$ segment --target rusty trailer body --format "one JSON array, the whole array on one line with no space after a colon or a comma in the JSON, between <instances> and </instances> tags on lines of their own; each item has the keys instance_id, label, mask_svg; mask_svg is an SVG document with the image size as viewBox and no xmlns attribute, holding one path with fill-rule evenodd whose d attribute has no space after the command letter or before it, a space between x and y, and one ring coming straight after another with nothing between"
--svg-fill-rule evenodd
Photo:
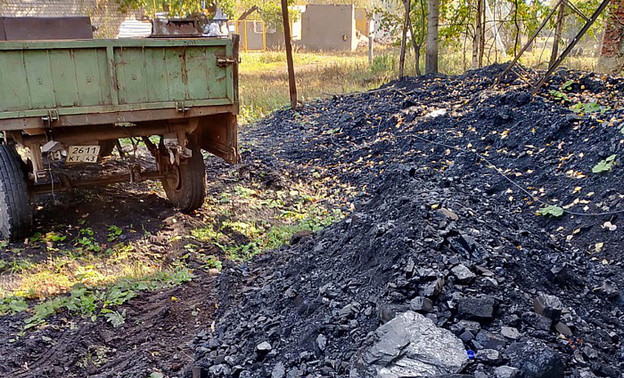
<instances>
[{"instance_id":1,"label":"rusty trailer body","mask_svg":"<svg viewBox=\"0 0 624 378\"><path fill-rule=\"evenodd\" d=\"M145 179L161 179L170 200L180 209L190 211L202 205L205 194L205 169L200 148L233 163L237 161L238 67L238 35L228 39L216 38L181 39L177 38L106 40L16 41L0 42L0 129L5 137L0 152L0 235L13 239L24 237L32 220L32 211L13 192L25 189L31 195L81 186L124 181L139 181ZM72 182L67 177L55 175L48 169L49 161L62 160L66 162L91 163L110 153L118 138L141 138L156 159L158 170L146 173L140 166L131 167L127 174L93 179L87 182ZM16 144L25 147L30 154L26 162L16 154ZM154 142L152 136L160 136L159 142ZM13 172L17 166L21 172Z\"/></svg>"}]
</instances>

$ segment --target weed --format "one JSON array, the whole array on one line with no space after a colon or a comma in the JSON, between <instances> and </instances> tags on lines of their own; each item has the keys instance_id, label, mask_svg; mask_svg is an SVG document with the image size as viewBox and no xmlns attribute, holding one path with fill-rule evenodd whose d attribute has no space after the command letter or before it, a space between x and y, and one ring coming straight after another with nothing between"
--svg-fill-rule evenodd
<instances>
[{"instance_id":1,"label":"weed","mask_svg":"<svg viewBox=\"0 0 624 378\"><path fill-rule=\"evenodd\" d=\"M608 107L601 107L598 103L594 102L582 103L578 103L570 107L570 111L571 110L577 113L585 113L589 114L599 112L603 113L604 112L610 108Z\"/></svg>"},{"instance_id":2,"label":"weed","mask_svg":"<svg viewBox=\"0 0 624 378\"><path fill-rule=\"evenodd\" d=\"M89 318L94 322L100 315L115 327L123 323L126 316L125 311L119 312L112 308L122 304L135 297L139 291L148 290L154 290L159 288L175 286L190 281L195 277L191 270L181 264L177 264L166 270L161 271L153 275L134 280L123 280L110 287L94 288L84 284L78 284L74 285L68 295L58 297L44 301L32 308L33 315L25 320L25 330L43 324L48 317L64 309L72 313ZM23 298L16 298L4 299L0 307L0 315L4 311L8 313L25 311L28 307Z\"/></svg>"},{"instance_id":3,"label":"weed","mask_svg":"<svg viewBox=\"0 0 624 378\"><path fill-rule=\"evenodd\" d=\"M573 80L569 80L562 84L561 87L561 91L566 90L566 91L571 89L574 82Z\"/></svg>"},{"instance_id":4,"label":"weed","mask_svg":"<svg viewBox=\"0 0 624 378\"><path fill-rule=\"evenodd\" d=\"M58 234L58 233L52 231L47 233L46 233L44 237L45 241L49 243L58 243L63 242L66 240L67 236Z\"/></svg>"},{"instance_id":5,"label":"weed","mask_svg":"<svg viewBox=\"0 0 624 378\"><path fill-rule=\"evenodd\" d=\"M94 235L94 231L90 228L85 228L80 230L79 235L80 235L76 240L75 245L79 247L83 251L93 252L97 253L102 251L102 247L100 245L95 239Z\"/></svg>"},{"instance_id":6,"label":"weed","mask_svg":"<svg viewBox=\"0 0 624 378\"><path fill-rule=\"evenodd\" d=\"M563 215L564 211L561 207L553 205L549 205L539 209L537 212L537 216L538 215L549 217L559 217Z\"/></svg>"},{"instance_id":7,"label":"weed","mask_svg":"<svg viewBox=\"0 0 624 378\"><path fill-rule=\"evenodd\" d=\"M123 232L123 230L115 225L111 225L108 229L107 242L112 242L118 240L119 238Z\"/></svg>"},{"instance_id":8,"label":"weed","mask_svg":"<svg viewBox=\"0 0 624 378\"><path fill-rule=\"evenodd\" d=\"M614 154L612 155L611 155L605 159L599 162L592 168L592 172L597 174L610 171L616 163L615 161L616 155Z\"/></svg>"},{"instance_id":9,"label":"weed","mask_svg":"<svg viewBox=\"0 0 624 378\"><path fill-rule=\"evenodd\" d=\"M125 323L126 315L126 311L125 309L120 313L121 312L105 309L102 312L104 319L108 322L115 328L119 327L120 326Z\"/></svg>"},{"instance_id":10,"label":"weed","mask_svg":"<svg viewBox=\"0 0 624 378\"><path fill-rule=\"evenodd\" d=\"M561 101L569 101L569 100L568 96L564 93L557 90L549 90L549 94L556 100Z\"/></svg>"},{"instance_id":11,"label":"weed","mask_svg":"<svg viewBox=\"0 0 624 378\"><path fill-rule=\"evenodd\" d=\"M223 266L222 262L216 256L212 255L208 255L201 253L197 253L196 256L199 261L203 263L202 268L205 269L216 269L220 272L222 270Z\"/></svg>"},{"instance_id":12,"label":"weed","mask_svg":"<svg viewBox=\"0 0 624 378\"><path fill-rule=\"evenodd\" d=\"M99 366L103 365L107 360L107 355L111 349L105 346L100 346L90 345L87 349L86 353L81 359L80 365L84 368L91 366L89 365Z\"/></svg>"},{"instance_id":13,"label":"weed","mask_svg":"<svg viewBox=\"0 0 624 378\"><path fill-rule=\"evenodd\" d=\"M12 298L5 298L0 300L0 316L9 314L10 315L24 311L29 307L27 302L25 301L23 297L14 297Z\"/></svg>"}]
</instances>

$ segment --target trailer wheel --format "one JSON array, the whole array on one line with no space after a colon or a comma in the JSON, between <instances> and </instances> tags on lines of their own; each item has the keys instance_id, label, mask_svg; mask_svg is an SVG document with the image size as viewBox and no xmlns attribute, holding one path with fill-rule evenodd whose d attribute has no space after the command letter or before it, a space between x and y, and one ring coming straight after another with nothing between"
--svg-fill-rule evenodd
<instances>
[{"instance_id":1,"label":"trailer wheel","mask_svg":"<svg viewBox=\"0 0 624 378\"><path fill-rule=\"evenodd\" d=\"M176 207L185 212L189 212L201 207L204 201L206 192L206 169L200 149L194 145L188 145L192 152L192 157L183 162L179 165L174 165L170 168L176 173L162 179L162 185L170 202Z\"/></svg>"},{"instance_id":2,"label":"trailer wheel","mask_svg":"<svg viewBox=\"0 0 624 378\"><path fill-rule=\"evenodd\" d=\"M117 141L117 139L110 139L108 140L102 140L98 142L98 143L100 147L99 157L106 157L111 155L116 145Z\"/></svg>"},{"instance_id":3,"label":"trailer wheel","mask_svg":"<svg viewBox=\"0 0 624 378\"><path fill-rule=\"evenodd\" d=\"M13 147L6 145L0 145L0 236L11 241L15 241L28 236L32 226L33 220L33 209L30 202L26 174L22 166L23 162Z\"/></svg>"}]
</instances>

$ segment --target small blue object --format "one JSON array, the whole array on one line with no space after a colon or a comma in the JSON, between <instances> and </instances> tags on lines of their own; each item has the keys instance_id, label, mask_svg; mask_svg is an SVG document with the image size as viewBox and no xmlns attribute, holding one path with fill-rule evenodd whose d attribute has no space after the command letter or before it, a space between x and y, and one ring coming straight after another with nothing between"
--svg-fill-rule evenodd
<instances>
[{"instance_id":1,"label":"small blue object","mask_svg":"<svg viewBox=\"0 0 624 378\"><path fill-rule=\"evenodd\" d=\"M474 359L475 357L475 352L471 350L467 350L467 354L469 359Z\"/></svg>"}]
</instances>

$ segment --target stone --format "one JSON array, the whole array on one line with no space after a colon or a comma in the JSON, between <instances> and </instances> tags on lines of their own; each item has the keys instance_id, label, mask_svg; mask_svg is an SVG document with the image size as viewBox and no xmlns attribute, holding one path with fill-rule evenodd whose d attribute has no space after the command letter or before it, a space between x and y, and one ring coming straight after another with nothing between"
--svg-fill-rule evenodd
<instances>
[{"instance_id":1,"label":"stone","mask_svg":"<svg viewBox=\"0 0 624 378\"><path fill-rule=\"evenodd\" d=\"M459 218L459 216L457 214L450 210L446 208L441 208L439 211L440 214L449 219L453 221L457 221Z\"/></svg>"},{"instance_id":2,"label":"stone","mask_svg":"<svg viewBox=\"0 0 624 378\"><path fill-rule=\"evenodd\" d=\"M517 342L511 345L504 353L509 361L509 365L518 369L521 377L526 378L557 378L564 377L564 366L562 358L560 354L546 345L545 343L534 339L524 342Z\"/></svg>"},{"instance_id":3,"label":"stone","mask_svg":"<svg viewBox=\"0 0 624 378\"><path fill-rule=\"evenodd\" d=\"M514 340L518 339L520 337L520 333L517 328L505 326L501 327L501 334L505 337Z\"/></svg>"},{"instance_id":4,"label":"stone","mask_svg":"<svg viewBox=\"0 0 624 378\"><path fill-rule=\"evenodd\" d=\"M479 322L467 320L460 320L457 324L457 325L460 329L460 331L468 331L472 333L472 334L476 336L479 331L481 330L481 326Z\"/></svg>"},{"instance_id":5,"label":"stone","mask_svg":"<svg viewBox=\"0 0 624 378\"><path fill-rule=\"evenodd\" d=\"M420 292L422 296L427 297L437 297L441 292L443 288L445 282L443 278L439 278L435 280L435 281L422 286Z\"/></svg>"},{"instance_id":6,"label":"stone","mask_svg":"<svg viewBox=\"0 0 624 378\"><path fill-rule=\"evenodd\" d=\"M299 243L304 239L314 234L313 233L313 232L309 230L303 230L296 232L291 238L289 244L294 245Z\"/></svg>"},{"instance_id":7,"label":"stone","mask_svg":"<svg viewBox=\"0 0 624 378\"><path fill-rule=\"evenodd\" d=\"M539 330L549 331L552 324L552 320L551 319L532 312L522 313L522 320L529 326Z\"/></svg>"},{"instance_id":8,"label":"stone","mask_svg":"<svg viewBox=\"0 0 624 378\"><path fill-rule=\"evenodd\" d=\"M499 335L497 335L485 330L481 330L477 335L473 343L481 349L489 349L502 350L506 346L507 342L505 338Z\"/></svg>"},{"instance_id":9,"label":"stone","mask_svg":"<svg viewBox=\"0 0 624 378\"><path fill-rule=\"evenodd\" d=\"M262 353L267 353L271 351L272 349L272 347L270 343L265 341L266 342L262 342L256 346L256 351Z\"/></svg>"},{"instance_id":10,"label":"stone","mask_svg":"<svg viewBox=\"0 0 624 378\"><path fill-rule=\"evenodd\" d=\"M550 270L553 276L553 280L559 284L565 284L574 279L573 278L573 277L570 271L570 270L566 264L562 264L564 265L554 267Z\"/></svg>"},{"instance_id":11,"label":"stone","mask_svg":"<svg viewBox=\"0 0 624 378\"><path fill-rule=\"evenodd\" d=\"M432 301L428 298L419 296L414 298L410 301L410 309L414 311L421 312L431 312L433 309L433 305Z\"/></svg>"},{"instance_id":12,"label":"stone","mask_svg":"<svg viewBox=\"0 0 624 378\"><path fill-rule=\"evenodd\" d=\"M563 309L563 305L561 301L556 296L544 294L543 293L534 299L534 312L551 319L556 322L560 319L561 313Z\"/></svg>"},{"instance_id":13,"label":"stone","mask_svg":"<svg viewBox=\"0 0 624 378\"><path fill-rule=\"evenodd\" d=\"M495 378L515 378L519 377L520 373L518 369L510 366L500 366L494 369L494 374Z\"/></svg>"},{"instance_id":14,"label":"stone","mask_svg":"<svg viewBox=\"0 0 624 378\"><path fill-rule=\"evenodd\" d=\"M436 326L433 322L422 315L412 311L406 311L380 327L374 332L378 340L363 354L363 360L371 366L380 377L419 376L431 376L453 374L459 373L466 365L468 357L462 341L449 331Z\"/></svg>"},{"instance_id":15,"label":"stone","mask_svg":"<svg viewBox=\"0 0 624 378\"><path fill-rule=\"evenodd\" d=\"M278 362L274 367L271 374L271 378L281 378L285 377L286 374L284 365L282 362Z\"/></svg>"},{"instance_id":16,"label":"stone","mask_svg":"<svg viewBox=\"0 0 624 378\"><path fill-rule=\"evenodd\" d=\"M572 332L570 328L568 326L561 322L558 322L554 327L557 332L566 337L571 337L573 333Z\"/></svg>"},{"instance_id":17,"label":"stone","mask_svg":"<svg viewBox=\"0 0 624 378\"><path fill-rule=\"evenodd\" d=\"M463 331L459 336L461 340L465 343L467 343L474 338L475 335L469 331Z\"/></svg>"},{"instance_id":18,"label":"stone","mask_svg":"<svg viewBox=\"0 0 624 378\"><path fill-rule=\"evenodd\" d=\"M496 304L496 300L489 296L482 296L480 297L470 297L460 298L458 301L458 315L461 319L484 320L491 320L494 315L494 309Z\"/></svg>"},{"instance_id":19,"label":"stone","mask_svg":"<svg viewBox=\"0 0 624 378\"><path fill-rule=\"evenodd\" d=\"M209 372L211 377L229 377L231 374L231 370L227 365L223 364L218 364L220 365L214 365L209 368Z\"/></svg>"},{"instance_id":20,"label":"stone","mask_svg":"<svg viewBox=\"0 0 624 378\"><path fill-rule=\"evenodd\" d=\"M476 278L476 276L469 268L462 264L459 264L451 269L451 271L456 278L459 283L468 283L472 281Z\"/></svg>"},{"instance_id":21,"label":"stone","mask_svg":"<svg viewBox=\"0 0 624 378\"><path fill-rule=\"evenodd\" d=\"M477 351L476 358L477 360L486 362L491 363L497 362L500 358L500 354L497 350L493 349L480 349L482 350Z\"/></svg>"},{"instance_id":22,"label":"stone","mask_svg":"<svg viewBox=\"0 0 624 378\"><path fill-rule=\"evenodd\" d=\"M327 339L323 334L319 334L316 339L316 345L321 352L325 351L325 350L327 343Z\"/></svg>"}]
</instances>

